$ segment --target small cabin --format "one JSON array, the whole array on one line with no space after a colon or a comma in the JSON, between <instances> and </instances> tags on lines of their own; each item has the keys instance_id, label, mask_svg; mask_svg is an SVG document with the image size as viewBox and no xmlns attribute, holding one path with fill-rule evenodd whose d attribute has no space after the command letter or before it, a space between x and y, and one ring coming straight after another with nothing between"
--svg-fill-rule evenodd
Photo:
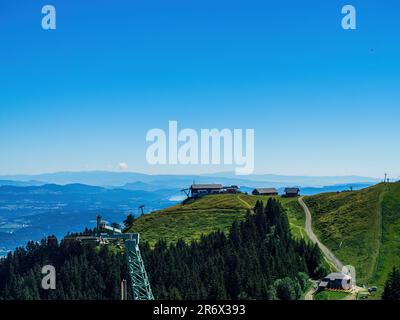
<instances>
[{"instance_id":1,"label":"small cabin","mask_svg":"<svg viewBox=\"0 0 400 320\"><path fill-rule=\"evenodd\" d=\"M191 197L196 197L204 195L215 194L222 193L224 189L223 185L221 184L192 184L190 188Z\"/></svg>"},{"instance_id":2,"label":"small cabin","mask_svg":"<svg viewBox=\"0 0 400 320\"><path fill-rule=\"evenodd\" d=\"M276 188L257 188L252 191L253 196L254 195L269 196L277 196L278 194L278 192Z\"/></svg>"},{"instance_id":3,"label":"small cabin","mask_svg":"<svg viewBox=\"0 0 400 320\"><path fill-rule=\"evenodd\" d=\"M321 280L318 286L318 290L332 289L337 290L351 290L353 286L352 279L353 278L349 275L341 272L334 272L336 273L331 273Z\"/></svg>"},{"instance_id":4,"label":"small cabin","mask_svg":"<svg viewBox=\"0 0 400 320\"><path fill-rule=\"evenodd\" d=\"M228 186L224 186L221 184L193 184L187 189L182 189L181 191L185 192L188 198L197 198L204 195L219 194L233 194L240 193L239 187L235 185Z\"/></svg>"},{"instance_id":5,"label":"small cabin","mask_svg":"<svg viewBox=\"0 0 400 320\"><path fill-rule=\"evenodd\" d=\"M292 187L294 188L285 188L284 191L284 196L287 197L295 197L300 195L300 189L296 187Z\"/></svg>"}]
</instances>

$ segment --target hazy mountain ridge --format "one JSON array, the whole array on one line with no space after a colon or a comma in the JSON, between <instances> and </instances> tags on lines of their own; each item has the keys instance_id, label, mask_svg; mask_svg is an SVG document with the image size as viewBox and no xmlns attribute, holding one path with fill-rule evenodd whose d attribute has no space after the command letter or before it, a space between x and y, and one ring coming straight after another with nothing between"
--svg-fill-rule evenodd
<instances>
[{"instance_id":1,"label":"hazy mountain ridge","mask_svg":"<svg viewBox=\"0 0 400 320\"><path fill-rule=\"evenodd\" d=\"M309 195L326 192L347 191L351 186L355 190L374 184L374 182L364 183L353 181L354 179L365 180L370 178L356 177L311 177L304 186L301 182L308 177L296 177L273 175L266 175L250 176L245 178L226 173L210 175L149 175L131 172L110 172L94 171L92 172L64 172L35 175L0 176L0 255L9 249L24 243L28 240L38 240L42 237L51 234L62 236L69 231L79 231L88 226L92 226L95 215L101 213L107 220L121 222L128 213L139 214L138 205L145 205L145 213L164 208L183 199L184 195L180 190L189 186L193 183L221 183L225 185L240 185L244 192L249 192L258 187L276 187L281 194L286 186L300 186L302 195ZM349 181L349 184L327 184L322 188L318 183L325 181L333 181ZM259 180L263 178L274 178L275 182ZM312 186L308 186L312 181L316 183Z\"/></svg>"},{"instance_id":2,"label":"hazy mountain ridge","mask_svg":"<svg viewBox=\"0 0 400 320\"><path fill-rule=\"evenodd\" d=\"M76 183L106 187L118 187L133 183L139 183L161 186L158 188L182 188L193 183L213 183L233 184L245 186L246 185L259 187L267 185L273 187L282 187L295 185L305 187L314 187L332 185L358 183L365 183L374 184L380 180L372 177L350 176L290 176L269 174L259 175L237 176L233 173L219 173L200 175L151 175L133 172L88 171L86 172L64 172L48 173L36 175L16 175L0 176L0 180L17 181L23 183L29 181L43 181L49 184L67 184Z\"/></svg>"},{"instance_id":3,"label":"hazy mountain ridge","mask_svg":"<svg viewBox=\"0 0 400 320\"><path fill-rule=\"evenodd\" d=\"M46 184L45 182L36 181L30 180L26 181L10 180L0 180L0 186L38 186Z\"/></svg>"}]
</instances>

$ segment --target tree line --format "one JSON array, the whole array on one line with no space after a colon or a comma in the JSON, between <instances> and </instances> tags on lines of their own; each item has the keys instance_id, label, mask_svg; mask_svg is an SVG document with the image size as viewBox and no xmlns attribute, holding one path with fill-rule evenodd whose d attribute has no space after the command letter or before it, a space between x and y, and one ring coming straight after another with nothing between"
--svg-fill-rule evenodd
<instances>
[{"instance_id":1,"label":"tree line","mask_svg":"<svg viewBox=\"0 0 400 320\"><path fill-rule=\"evenodd\" d=\"M391 271L385 284L384 291L382 295L382 299L385 300L400 300L400 269L394 267L392 271Z\"/></svg>"},{"instance_id":2,"label":"tree line","mask_svg":"<svg viewBox=\"0 0 400 320\"><path fill-rule=\"evenodd\" d=\"M257 202L253 214L248 213L244 221L233 223L227 236L222 232L216 232L202 237L200 241L189 244L181 241L169 246L161 239L152 251L147 245L142 250L142 255L145 261L153 289L159 299L299 299L301 295L309 286L309 277L318 278L326 274L319 248L315 245L308 244L302 240L296 241L290 235L289 224L283 209L278 201L270 199L265 207L262 202Z\"/></svg>"},{"instance_id":3,"label":"tree line","mask_svg":"<svg viewBox=\"0 0 400 320\"><path fill-rule=\"evenodd\" d=\"M296 240L291 237L287 217L278 201L270 199L266 205L258 201L252 214L250 210L243 221L233 223L228 234L219 231L202 236L200 240L187 243L181 240L169 246L162 238L152 249L147 243L141 244L141 250L155 299L299 299L309 285L309 278L320 278L326 274L319 248L302 240ZM0 299L120 299L120 281L127 277L127 266L125 254L116 247L82 243L73 239L73 234L58 242L53 236L38 242L29 242L25 248L19 248L0 261ZM56 290L42 290L41 285L41 267L47 264L53 265L57 271ZM90 235L93 231L85 230L84 235Z\"/></svg>"},{"instance_id":4,"label":"tree line","mask_svg":"<svg viewBox=\"0 0 400 320\"><path fill-rule=\"evenodd\" d=\"M25 248L19 248L0 261L0 299L34 300L49 299L67 300L72 299L86 300L119 299L121 278L126 274L126 263L124 257L120 254L114 253L105 246L98 247L94 244L83 244L74 240L64 240L59 243L55 237L50 237L38 243L29 242ZM41 284L44 275L40 272L44 265L51 265L55 267L56 273L56 290L43 290Z\"/></svg>"}]
</instances>

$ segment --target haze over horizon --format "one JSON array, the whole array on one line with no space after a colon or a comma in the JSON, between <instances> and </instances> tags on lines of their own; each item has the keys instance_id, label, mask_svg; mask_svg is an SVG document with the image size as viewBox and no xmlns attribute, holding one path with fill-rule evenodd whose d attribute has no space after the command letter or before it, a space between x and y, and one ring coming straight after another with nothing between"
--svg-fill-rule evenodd
<instances>
[{"instance_id":1,"label":"haze over horizon","mask_svg":"<svg viewBox=\"0 0 400 320\"><path fill-rule=\"evenodd\" d=\"M0 185L29 186L39 186L45 184L67 185L76 184L116 188L122 187L137 190L151 191L173 189L179 190L193 183L220 183L226 185L237 185L243 187L264 187L266 186L279 188L291 186L306 187L324 187L335 186L345 189L352 184L354 188L365 187L377 183L383 180L371 177L353 176L292 176L268 174L256 174L245 176L238 176L233 173L226 172L222 172L210 174L166 175L148 174L126 171L122 172L118 171L78 171L76 172L67 172L45 173L37 175L12 175L6 176L0 175Z\"/></svg>"},{"instance_id":2,"label":"haze over horizon","mask_svg":"<svg viewBox=\"0 0 400 320\"><path fill-rule=\"evenodd\" d=\"M52 174L64 174L95 173L110 173L133 174L138 174L152 176L166 176L170 175L179 176L186 176L190 175L197 176L215 176L228 177L232 176L245 179L250 178L256 176L266 176L289 177L360 177L365 178L380 179L380 177L353 175L294 175L274 173L265 172L263 173L259 173L255 172L249 175L242 175L244 176L237 175L232 171L216 171L197 173L199 172L183 173L168 173L148 172L144 172L129 170L122 170L117 168L113 170L64 170L48 172L18 173L14 173L4 174L0 173L0 178L8 177L29 176L54 175Z\"/></svg>"}]
</instances>

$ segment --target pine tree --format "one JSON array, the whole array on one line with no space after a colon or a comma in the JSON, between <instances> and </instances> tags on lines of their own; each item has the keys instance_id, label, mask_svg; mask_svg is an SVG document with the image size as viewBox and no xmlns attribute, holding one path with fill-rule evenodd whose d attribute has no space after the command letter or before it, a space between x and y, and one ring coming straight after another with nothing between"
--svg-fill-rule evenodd
<instances>
[{"instance_id":1,"label":"pine tree","mask_svg":"<svg viewBox=\"0 0 400 320\"><path fill-rule=\"evenodd\" d=\"M384 291L382 297L383 300L400 300L400 270L395 267L394 267L389 276L385 284Z\"/></svg>"},{"instance_id":2,"label":"pine tree","mask_svg":"<svg viewBox=\"0 0 400 320\"><path fill-rule=\"evenodd\" d=\"M275 200L269 200L266 206L260 201L257 202L253 213L248 213L243 221L233 223L228 236L223 232L219 231L204 235L197 241L186 243L182 240L168 245L162 238L152 249L147 243L141 243L141 251L155 298L161 299L297 299L306 288L309 276L315 276L323 271L322 258L318 247L291 238L287 218L280 204ZM126 279L130 282L127 272L126 256L122 253L115 253L106 246L98 248L93 244L84 244L69 239L59 242L52 236L37 243L29 242L26 248L19 248L0 261L0 299L119 299L121 279ZM57 271L57 291L41 290L41 267L46 264L53 264ZM398 270L391 275L385 291L388 298L394 297L398 283ZM83 232L91 235L90 229Z\"/></svg>"},{"instance_id":3,"label":"pine tree","mask_svg":"<svg viewBox=\"0 0 400 320\"><path fill-rule=\"evenodd\" d=\"M126 219L123 221L125 228L128 228L132 226L135 220L134 216L132 214L128 214Z\"/></svg>"}]
</instances>

